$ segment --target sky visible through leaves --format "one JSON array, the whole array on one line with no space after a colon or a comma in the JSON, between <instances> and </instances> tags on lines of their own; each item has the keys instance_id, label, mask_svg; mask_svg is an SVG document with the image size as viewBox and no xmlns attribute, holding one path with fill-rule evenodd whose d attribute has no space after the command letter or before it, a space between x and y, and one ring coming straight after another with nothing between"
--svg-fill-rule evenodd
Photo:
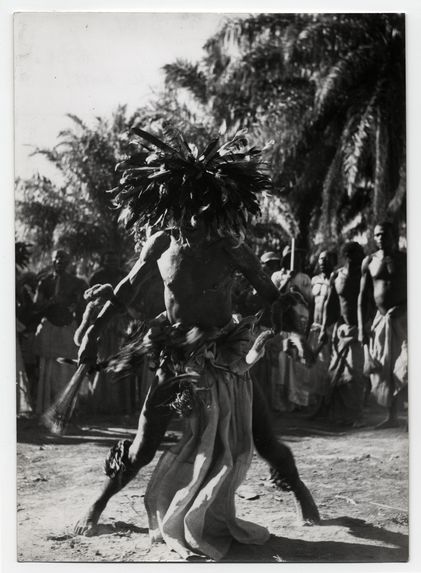
<instances>
[{"instance_id":1,"label":"sky visible through leaves","mask_svg":"<svg viewBox=\"0 0 421 573\"><path fill-rule=\"evenodd\" d=\"M65 114L74 113L88 123L97 116L109 117L119 104L127 104L129 112L147 103L163 85L162 66L180 57L196 61L203 55L202 47L208 37L215 33L226 15L219 14L87 13L24 13L15 15L14 26L15 58L15 126L16 176L26 178L38 171L54 178L53 168L41 156L29 157L34 147L53 147L60 130L68 128L71 123Z\"/></svg>"}]
</instances>

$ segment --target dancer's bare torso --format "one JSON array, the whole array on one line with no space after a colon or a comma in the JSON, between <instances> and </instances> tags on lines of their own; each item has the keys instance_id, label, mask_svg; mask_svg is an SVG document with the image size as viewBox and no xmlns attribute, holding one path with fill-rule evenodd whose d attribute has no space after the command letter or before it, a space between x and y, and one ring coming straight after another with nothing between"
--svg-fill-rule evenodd
<instances>
[{"instance_id":1,"label":"dancer's bare torso","mask_svg":"<svg viewBox=\"0 0 421 573\"><path fill-rule=\"evenodd\" d=\"M182 245L171 237L169 246L157 262L164 286L165 305L168 317L172 323L178 322L190 326L199 326L204 329L216 326L223 326L230 320L232 312L231 303L231 291L235 266L234 260L228 253L222 240L198 243L197 245Z\"/></svg>"},{"instance_id":2,"label":"dancer's bare torso","mask_svg":"<svg viewBox=\"0 0 421 573\"><path fill-rule=\"evenodd\" d=\"M160 284L161 290L157 289L157 297L162 297L162 283L164 287L165 308L169 319L172 323L179 323L187 328L198 326L203 329L219 328L226 325L232 318L231 290L235 271L240 271L250 282L267 303L272 303L279 299L279 292L263 270L258 259L246 244L236 245L232 239L216 237L209 239L199 232L192 232L187 243L179 240L167 232L156 233L146 242L139 259L125 279L116 287L115 294L119 301L130 308L137 308L146 295L150 296L150 289ZM101 334L103 324L107 323L114 313L112 305L106 304L95 323L87 333L79 351L79 362L93 362L96 349L95 339ZM162 282L157 284L157 275Z\"/></svg>"},{"instance_id":3,"label":"dancer's bare torso","mask_svg":"<svg viewBox=\"0 0 421 573\"><path fill-rule=\"evenodd\" d=\"M259 261L245 244L237 246L231 240L222 238L206 239L199 233L193 233L188 243L183 243L167 233L162 232L153 236L143 250L139 263L135 266L131 274L134 286L138 277L141 279L143 265L146 261L150 264L156 261L164 287L165 306L170 321L180 323L186 326L199 326L204 329L223 326L231 319L232 311L231 292L235 270L241 271L256 289L268 302L272 302L278 298L278 292L261 267Z\"/></svg>"}]
</instances>

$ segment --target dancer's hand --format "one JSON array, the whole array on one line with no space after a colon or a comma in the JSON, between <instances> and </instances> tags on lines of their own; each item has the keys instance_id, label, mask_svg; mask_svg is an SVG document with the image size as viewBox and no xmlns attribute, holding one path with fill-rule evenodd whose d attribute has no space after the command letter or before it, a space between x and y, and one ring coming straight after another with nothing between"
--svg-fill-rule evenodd
<instances>
[{"instance_id":1,"label":"dancer's hand","mask_svg":"<svg viewBox=\"0 0 421 573\"><path fill-rule=\"evenodd\" d=\"M87 330L80 346L78 354L78 364L86 364L89 368L94 368L97 362L97 352L98 354L97 339L93 334L92 327Z\"/></svg>"}]
</instances>

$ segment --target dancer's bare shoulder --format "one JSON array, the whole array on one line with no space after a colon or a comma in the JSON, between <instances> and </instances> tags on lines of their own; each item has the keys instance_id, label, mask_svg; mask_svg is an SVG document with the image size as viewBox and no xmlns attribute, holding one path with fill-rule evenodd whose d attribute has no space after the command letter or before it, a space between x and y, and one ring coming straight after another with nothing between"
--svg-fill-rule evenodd
<instances>
[{"instance_id":1,"label":"dancer's bare shoulder","mask_svg":"<svg viewBox=\"0 0 421 573\"><path fill-rule=\"evenodd\" d=\"M165 231L159 231L151 236L145 243L140 254L140 262L146 262L152 260L158 260L163 253L168 249L171 243L171 238L170 234Z\"/></svg>"},{"instance_id":2,"label":"dancer's bare shoulder","mask_svg":"<svg viewBox=\"0 0 421 573\"><path fill-rule=\"evenodd\" d=\"M164 252L168 249L171 243L171 237L166 231L160 231L151 236L145 243L140 254L139 258L131 270L128 275L130 283L133 283L148 263L156 263Z\"/></svg>"}]
</instances>

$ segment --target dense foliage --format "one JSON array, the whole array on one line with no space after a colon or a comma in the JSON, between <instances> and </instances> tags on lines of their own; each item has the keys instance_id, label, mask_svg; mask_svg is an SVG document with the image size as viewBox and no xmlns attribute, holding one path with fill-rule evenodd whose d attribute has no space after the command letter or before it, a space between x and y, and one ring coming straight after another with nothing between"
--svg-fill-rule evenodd
<instances>
[{"instance_id":1,"label":"dense foliage","mask_svg":"<svg viewBox=\"0 0 421 573\"><path fill-rule=\"evenodd\" d=\"M276 208L272 208L272 221L285 227L285 212L289 221L288 233L295 233L291 227L290 206L295 220L295 231L306 246L315 241L327 247L371 228L376 219L388 217L397 223L405 220L405 37L403 16L395 14L262 14L255 16L228 20L221 30L206 43L207 56L200 63L179 62L166 66L167 82L188 90L218 122L236 123L249 128L258 142L271 140L275 143L267 153L279 199Z\"/></svg>"},{"instance_id":2,"label":"dense foliage","mask_svg":"<svg viewBox=\"0 0 421 573\"><path fill-rule=\"evenodd\" d=\"M18 181L18 191L20 199L17 203L17 217L24 225L27 235L40 251L49 252L53 247L60 246L66 248L76 256L80 257L112 248L116 248L122 250L130 246L128 237L122 230L112 209L111 201L104 191L117 183L118 176L114 169L116 162L126 155L128 144L127 130L133 119L127 117L123 106L115 112L110 121L98 117L92 128L73 115L69 115L71 127L59 133L57 145L52 149L36 149L35 154L44 155L58 170L60 184L54 183L49 179L38 174L28 180Z\"/></svg>"},{"instance_id":3,"label":"dense foliage","mask_svg":"<svg viewBox=\"0 0 421 573\"><path fill-rule=\"evenodd\" d=\"M251 142L263 151L274 185L272 196L262 195L259 202L261 214L254 222L256 251L272 247L277 249L292 236L312 251L334 246L355 237L367 238L376 220L387 217L403 229L405 222L406 198L405 97L405 39L404 16L396 14L261 14L243 18L230 18L205 45L205 57L198 62L176 61L165 66L166 89L150 104L129 117L124 107L119 107L110 119L97 118L92 126L69 114L71 127L58 135L57 146L48 150L37 149L35 153L44 155L59 171L61 182L59 186L40 174L18 184L17 218L24 226L23 238L34 244L34 256L57 245L66 247L79 257L91 256L111 247L125 253L127 259L134 253L133 238L124 229L106 191L117 186L122 175L114 166L137 151L129 139L129 128L136 126L164 137L168 121L201 150L220 130L232 132L247 127ZM138 224L135 239L144 238L144 230Z\"/></svg>"}]
</instances>

